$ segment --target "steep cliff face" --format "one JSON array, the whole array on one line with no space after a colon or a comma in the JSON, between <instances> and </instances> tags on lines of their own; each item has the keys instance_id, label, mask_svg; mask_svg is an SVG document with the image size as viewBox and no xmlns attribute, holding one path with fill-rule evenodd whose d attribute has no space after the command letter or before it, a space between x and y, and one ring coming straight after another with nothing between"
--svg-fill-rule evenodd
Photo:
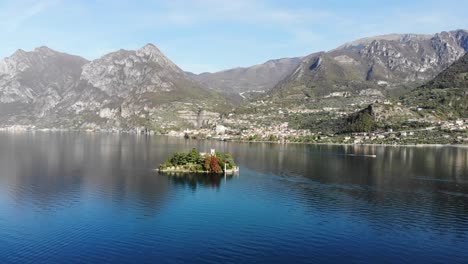
<instances>
[{"instance_id":1,"label":"steep cliff face","mask_svg":"<svg viewBox=\"0 0 468 264\"><path fill-rule=\"evenodd\" d=\"M416 86L432 78L462 56L467 51L468 43L468 32L464 30L438 33L432 36L408 34L402 35L388 35L358 40L341 46L332 51L312 54L304 58L300 65L287 77L274 88L271 94L278 99L305 100L340 96L345 97L359 97L365 100L372 100L383 97L390 92Z\"/></svg>"},{"instance_id":2,"label":"steep cliff face","mask_svg":"<svg viewBox=\"0 0 468 264\"><path fill-rule=\"evenodd\" d=\"M468 92L468 53L467 53L439 74L432 80L428 82L418 89L434 89L457 88L461 88Z\"/></svg>"},{"instance_id":3,"label":"steep cliff face","mask_svg":"<svg viewBox=\"0 0 468 264\"><path fill-rule=\"evenodd\" d=\"M186 82L190 84L182 70L180 69L165 56L152 44L148 44L139 50L135 51L120 50L106 55L85 65L80 79L86 81L91 85L111 96L127 97L132 93L159 92L169 92L178 89L178 82Z\"/></svg>"},{"instance_id":4,"label":"steep cliff face","mask_svg":"<svg viewBox=\"0 0 468 264\"><path fill-rule=\"evenodd\" d=\"M2 93L0 101L4 103L13 102L20 102L25 103L32 102L43 96L52 95L62 95L70 89L74 87L80 77L81 71L81 67L88 61L79 57L57 52L45 47L40 47L31 52L26 52L20 49L10 57L6 58L0 62L0 88Z\"/></svg>"},{"instance_id":5,"label":"steep cliff face","mask_svg":"<svg viewBox=\"0 0 468 264\"><path fill-rule=\"evenodd\" d=\"M181 106L185 105L183 111L196 111L200 109L211 108L211 104L222 99L215 94L202 88L188 77L183 71L172 62L153 45L149 44L136 51L128 51L122 50L106 55L99 59L84 65L81 80L92 93L88 96L93 105L87 108L100 108L109 109L104 113L100 113L99 118L116 119L121 118L127 123L132 123L127 119L159 118L166 114L173 118L177 116L165 112L172 108L168 106L173 103ZM91 100L96 97L100 100Z\"/></svg>"},{"instance_id":6,"label":"steep cliff face","mask_svg":"<svg viewBox=\"0 0 468 264\"><path fill-rule=\"evenodd\" d=\"M54 51L46 47L41 47L29 52L19 50L11 56L0 61L0 109L2 110L0 117L2 121L6 121L10 119L15 122L23 118L25 122L46 116L70 91L76 88L80 78L81 72L81 68L87 61L83 58Z\"/></svg>"},{"instance_id":7,"label":"steep cliff face","mask_svg":"<svg viewBox=\"0 0 468 264\"><path fill-rule=\"evenodd\" d=\"M416 109L422 114L426 114L431 116L435 116L439 118L468 118L468 53L439 74L432 80L403 97L402 100L405 104Z\"/></svg>"}]
</instances>

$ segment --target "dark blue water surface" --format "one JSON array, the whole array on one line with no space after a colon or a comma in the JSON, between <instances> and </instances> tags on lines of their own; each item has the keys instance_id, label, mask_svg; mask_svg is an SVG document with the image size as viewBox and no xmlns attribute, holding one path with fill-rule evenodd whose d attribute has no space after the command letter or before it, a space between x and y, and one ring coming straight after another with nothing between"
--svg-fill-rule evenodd
<instances>
[{"instance_id":1,"label":"dark blue water surface","mask_svg":"<svg viewBox=\"0 0 468 264\"><path fill-rule=\"evenodd\" d=\"M406 147L295 145L228 143L130 135L70 133L0 133L0 263L182 263L193 262L222 263L229 262L240 263L468 263L468 148L444 147ZM177 176L159 175L154 169L174 151L187 150L193 147L205 150L212 148L232 153L241 169L238 176ZM376 154L376 158L358 156Z\"/></svg>"}]
</instances>

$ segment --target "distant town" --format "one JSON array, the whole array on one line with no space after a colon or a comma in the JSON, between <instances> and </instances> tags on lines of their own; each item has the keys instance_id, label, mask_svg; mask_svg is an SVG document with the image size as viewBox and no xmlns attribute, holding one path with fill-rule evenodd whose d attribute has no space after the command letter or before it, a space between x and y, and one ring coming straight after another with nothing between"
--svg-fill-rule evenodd
<instances>
[{"instance_id":1,"label":"distant town","mask_svg":"<svg viewBox=\"0 0 468 264\"><path fill-rule=\"evenodd\" d=\"M154 135L164 135L189 139L211 139L225 141L264 142L287 143L319 143L342 144L380 144L403 145L428 144L468 144L468 119L459 119L451 121L436 121L426 120L427 127L413 129L409 128L403 128L399 130L388 129L384 131L366 132L348 133L336 134L332 133L316 132L306 129L295 129L290 127L288 122L267 126L263 126L256 124L248 124L245 129L240 129L233 126L221 125L214 125L211 127L182 129L182 131L172 130L165 133L161 133L142 127L130 129L112 128L114 129L96 129L78 130L58 128L42 128L38 129L32 126L22 126L18 125L0 128L0 131L18 132L33 131L81 131L91 133L97 132L112 133L124 133Z\"/></svg>"}]
</instances>

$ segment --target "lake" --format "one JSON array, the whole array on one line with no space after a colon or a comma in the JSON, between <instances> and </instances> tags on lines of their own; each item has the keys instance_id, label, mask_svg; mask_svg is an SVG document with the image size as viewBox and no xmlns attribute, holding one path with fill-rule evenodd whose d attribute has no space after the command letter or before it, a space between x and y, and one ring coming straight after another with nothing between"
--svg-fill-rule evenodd
<instances>
[{"instance_id":1,"label":"lake","mask_svg":"<svg viewBox=\"0 0 468 264\"><path fill-rule=\"evenodd\" d=\"M250 143L188 140L168 137L90 133L29 132L25 133L0 133L0 263L7 263L227 263L337 263L460 263L468 261L468 147L410 147L350 146ZM241 172L234 176L177 176L160 175L154 169L175 151L190 150L193 146L205 151L211 148L232 153Z\"/></svg>"}]
</instances>

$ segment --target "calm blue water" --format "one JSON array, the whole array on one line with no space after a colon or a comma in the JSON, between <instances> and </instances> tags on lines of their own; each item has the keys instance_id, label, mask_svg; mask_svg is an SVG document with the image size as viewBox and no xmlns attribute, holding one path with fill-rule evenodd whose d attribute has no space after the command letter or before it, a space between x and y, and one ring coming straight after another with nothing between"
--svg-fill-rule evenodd
<instances>
[{"instance_id":1,"label":"calm blue water","mask_svg":"<svg viewBox=\"0 0 468 264\"><path fill-rule=\"evenodd\" d=\"M0 263L185 263L189 262L212 263L228 262L261 263L468 263L468 148L438 147L417 147L325 146L227 143L212 141L187 141L182 139L126 135L61 133L0 133ZM237 177L177 177L157 174L153 169L174 151L188 150L194 146L204 150L214 147L233 154L241 170ZM378 158L352 157L344 154L375 154Z\"/></svg>"}]
</instances>

